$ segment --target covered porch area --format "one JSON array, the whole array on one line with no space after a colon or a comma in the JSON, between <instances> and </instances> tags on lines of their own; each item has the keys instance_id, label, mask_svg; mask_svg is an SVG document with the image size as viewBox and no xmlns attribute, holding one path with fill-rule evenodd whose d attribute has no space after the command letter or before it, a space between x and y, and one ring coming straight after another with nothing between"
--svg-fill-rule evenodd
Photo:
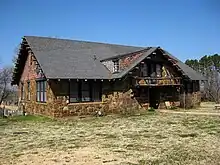
<instances>
[{"instance_id":1,"label":"covered porch area","mask_svg":"<svg viewBox=\"0 0 220 165\"><path fill-rule=\"evenodd\" d=\"M151 107L155 109L165 109L166 107L165 101L166 102L168 102L173 106L179 107L180 105L180 86L140 86L135 89L134 88L135 94L135 96L137 100L143 107L147 109Z\"/></svg>"}]
</instances>

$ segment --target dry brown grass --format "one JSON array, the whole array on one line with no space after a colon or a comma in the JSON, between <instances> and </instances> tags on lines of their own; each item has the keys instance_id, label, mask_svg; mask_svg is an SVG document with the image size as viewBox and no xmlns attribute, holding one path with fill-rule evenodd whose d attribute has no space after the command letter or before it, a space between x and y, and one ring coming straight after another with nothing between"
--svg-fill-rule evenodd
<instances>
[{"instance_id":1,"label":"dry brown grass","mask_svg":"<svg viewBox=\"0 0 220 165\"><path fill-rule=\"evenodd\" d=\"M10 164L39 164L43 165L50 164L71 164L77 165L82 164L86 165L101 164L126 164L130 165L141 164L208 164L210 165L219 164L220 160L220 117L186 115L182 114L160 114L155 112L151 112L143 115L126 117L114 116L109 116L97 118L87 118L75 120L59 121L49 120L45 118L36 118L32 117L28 120L23 118L15 120L0 119L0 163L5 165Z\"/></svg>"}]
</instances>

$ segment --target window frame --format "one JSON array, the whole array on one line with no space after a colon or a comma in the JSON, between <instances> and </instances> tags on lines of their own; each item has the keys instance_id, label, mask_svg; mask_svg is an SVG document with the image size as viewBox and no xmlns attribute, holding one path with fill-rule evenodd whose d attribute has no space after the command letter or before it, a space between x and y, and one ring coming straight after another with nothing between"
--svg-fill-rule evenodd
<instances>
[{"instance_id":1,"label":"window frame","mask_svg":"<svg viewBox=\"0 0 220 165\"><path fill-rule=\"evenodd\" d=\"M120 69L119 64L119 59L115 59L114 61L113 59L113 73L115 73L119 72Z\"/></svg>"},{"instance_id":2,"label":"window frame","mask_svg":"<svg viewBox=\"0 0 220 165\"><path fill-rule=\"evenodd\" d=\"M31 100L30 89L30 81L27 81L27 100L30 101Z\"/></svg>"},{"instance_id":3,"label":"window frame","mask_svg":"<svg viewBox=\"0 0 220 165\"><path fill-rule=\"evenodd\" d=\"M47 81L45 80L36 80L36 102L46 103L47 101Z\"/></svg>"},{"instance_id":4,"label":"window frame","mask_svg":"<svg viewBox=\"0 0 220 165\"><path fill-rule=\"evenodd\" d=\"M79 91L80 87L79 89L79 83L75 81L70 81L69 84L69 102L71 103L75 103L79 102L80 98L79 95ZM77 98L75 99L77 100L73 101L70 100L74 98ZM76 89L77 90L72 90L72 89ZM72 96L76 96L77 97L72 97Z\"/></svg>"},{"instance_id":5,"label":"window frame","mask_svg":"<svg viewBox=\"0 0 220 165\"><path fill-rule=\"evenodd\" d=\"M80 81L76 81L74 82L70 81L70 90L69 99L69 103L78 103L82 102L80 103L89 102L101 102L102 100L102 83L98 81L92 81L78 80ZM78 87L76 88L79 90L76 90L78 95L77 94L77 99L75 101L71 101L71 97L73 90L71 89L74 89L74 85ZM83 92L85 92L85 91L89 93L87 94L89 98L88 100L84 100L83 97ZM95 95L94 87L95 88L99 89L98 90L98 92L96 94L98 93L99 98L98 99L94 97ZM87 89L83 89L83 83L87 84L88 86L88 88ZM98 82L98 86L97 84ZM100 88L97 88L98 87Z\"/></svg>"},{"instance_id":6,"label":"window frame","mask_svg":"<svg viewBox=\"0 0 220 165\"><path fill-rule=\"evenodd\" d=\"M21 82L21 100L24 100L25 99L25 95L24 82Z\"/></svg>"},{"instance_id":7,"label":"window frame","mask_svg":"<svg viewBox=\"0 0 220 165\"><path fill-rule=\"evenodd\" d=\"M80 88L81 95L81 99L80 97L82 103L83 102L91 102L92 98L91 97L91 91L92 87L91 89L91 83L87 81L81 81L81 90ZM87 98L88 98L88 100L84 99ZM87 94L88 95L85 94L86 92Z\"/></svg>"}]
</instances>

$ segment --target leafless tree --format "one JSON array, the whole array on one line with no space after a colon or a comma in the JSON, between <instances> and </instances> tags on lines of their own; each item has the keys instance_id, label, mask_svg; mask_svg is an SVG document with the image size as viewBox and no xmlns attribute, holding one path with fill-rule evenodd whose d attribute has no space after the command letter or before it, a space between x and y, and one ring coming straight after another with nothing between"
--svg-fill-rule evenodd
<instances>
[{"instance_id":1,"label":"leafless tree","mask_svg":"<svg viewBox=\"0 0 220 165\"><path fill-rule=\"evenodd\" d=\"M206 79L208 81L204 81L202 84L202 90L203 96L202 94L203 99L209 101L213 101L217 103L220 103L220 56L219 54L216 54L212 55L207 56L207 54L198 60L196 59L194 60L186 60L186 62L185 63L202 74Z\"/></svg>"},{"instance_id":2,"label":"leafless tree","mask_svg":"<svg viewBox=\"0 0 220 165\"><path fill-rule=\"evenodd\" d=\"M216 71L214 71L210 73L207 77L207 81L205 81L204 86L204 93L207 99L211 101L215 101L216 103L220 103L220 73Z\"/></svg>"},{"instance_id":3,"label":"leafless tree","mask_svg":"<svg viewBox=\"0 0 220 165\"><path fill-rule=\"evenodd\" d=\"M2 67L4 68L0 69L0 104L1 106L2 102L6 100L13 91L13 89L10 84L11 82L12 72L12 68L10 67Z\"/></svg>"}]
</instances>

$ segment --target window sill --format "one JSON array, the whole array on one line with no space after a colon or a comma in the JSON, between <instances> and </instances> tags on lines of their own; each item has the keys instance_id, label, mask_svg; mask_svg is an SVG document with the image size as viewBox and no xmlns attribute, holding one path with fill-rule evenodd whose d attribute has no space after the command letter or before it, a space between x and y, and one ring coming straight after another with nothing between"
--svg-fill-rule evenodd
<instances>
[{"instance_id":1,"label":"window sill","mask_svg":"<svg viewBox=\"0 0 220 165\"><path fill-rule=\"evenodd\" d=\"M67 104L71 106L72 105L90 105L99 104L103 104L105 103L101 101L99 102L81 102L71 103Z\"/></svg>"}]
</instances>

